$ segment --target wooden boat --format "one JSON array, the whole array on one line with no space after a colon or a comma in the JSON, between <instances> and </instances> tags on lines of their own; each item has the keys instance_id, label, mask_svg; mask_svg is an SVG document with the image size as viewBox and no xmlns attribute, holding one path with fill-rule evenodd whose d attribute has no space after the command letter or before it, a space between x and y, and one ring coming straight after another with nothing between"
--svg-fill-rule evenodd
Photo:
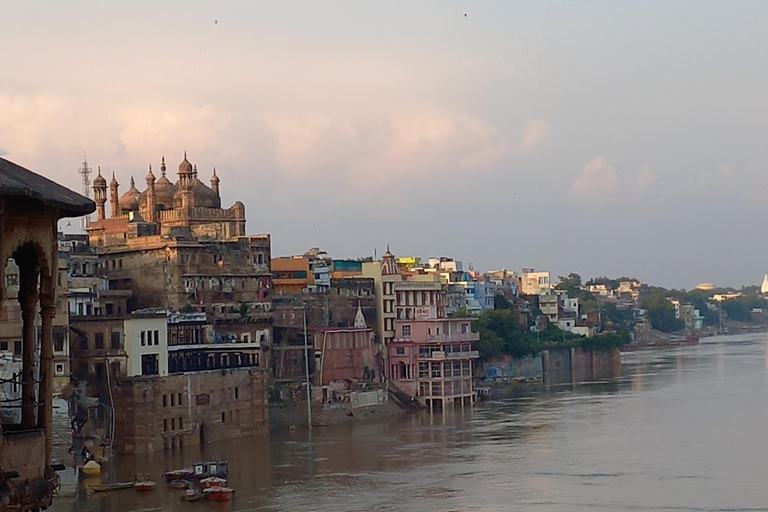
<instances>
[{"instance_id":1,"label":"wooden boat","mask_svg":"<svg viewBox=\"0 0 768 512\"><path fill-rule=\"evenodd\" d=\"M215 487L227 487L227 480L223 478L217 477L208 477L199 481L201 488L204 489Z\"/></svg>"},{"instance_id":2,"label":"wooden boat","mask_svg":"<svg viewBox=\"0 0 768 512\"><path fill-rule=\"evenodd\" d=\"M143 492L150 491L154 490L156 484L154 481L150 480L148 475L144 474L137 475L137 480L134 484L135 490Z\"/></svg>"},{"instance_id":3,"label":"wooden boat","mask_svg":"<svg viewBox=\"0 0 768 512\"><path fill-rule=\"evenodd\" d=\"M210 461L196 461L193 465L193 477L197 479L202 479L214 476L222 478L226 478L228 474L228 461L218 461L214 459Z\"/></svg>"},{"instance_id":4,"label":"wooden boat","mask_svg":"<svg viewBox=\"0 0 768 512\"><path fill-rule=\"evenodd\" d=\"M203 495L207 500L214 501L231 501L234 491L233 489L226 487L216 486L218 487L212 487L202 490Z\"/></svg>"},{"instance_id":5,"label":"wooden boat","mask_svg":"<svg viewBox=\"0 0 768 512\"><path fill-rule=\"evenodd\" d=\"M181 479L188 479L192 477L194 473L193 468L189 467L185 468L179 469L166 472L162 475L168 483Z\"/></svg>"},{"instance_id":6,"label":"wooden boat","mask_svg":"<svg viewBox=\"0 0 768 512\"><path fill-rule=\"evenodd\" d=\"M198 501L201 499L202 495L201 491L198 489L187 489L181 493L181 498L186 501Z\"/></svg>"},{"instance_id":7,"label":"wooden boat","mask_svg":"<svg viewBox=\"0 0 768 512\"><path fill-rule=\"evenodd\" d=\"M103 492L117 490L132 488L135 486L136 481L132 481L128 482L120 482L109 484L88 484L87 486L91 491L96 492Z\"/></svg>"},{"instance_id":8,"label":"wooden boat","mask_svg":"<svg viewBox=\"0 0 768 512\"><path fill-rule=\"evenodd\" d=\"M169 487L177 489L184 489L188 488L189 484L189 482L180 478L169 483Z\"/></svg>"}]
</instances>

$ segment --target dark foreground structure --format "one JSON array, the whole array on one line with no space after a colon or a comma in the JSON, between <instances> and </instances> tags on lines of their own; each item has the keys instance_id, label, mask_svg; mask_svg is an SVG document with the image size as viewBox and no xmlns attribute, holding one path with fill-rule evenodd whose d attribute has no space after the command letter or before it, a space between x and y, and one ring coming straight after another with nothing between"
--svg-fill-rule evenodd
<instances>
[{"instance_id":1,"label":"dark foreground structure","mask_svg":"<svg viewBox=\"0 0 768 512\"><path fill-rule=\"evenodd\" d=\"M20 269L18 300L22 316L22 368L20 373L0 380L3 389L21 389L20 399L3 400L0 407L16 411L3 411L3 417L15 419L3 421L0 439L0 512L8 510L20 511L37 510L50 505L57 478L51 465L53 356L53 322L56 306L57 267L58 263L57 222L60 218L81 216L95 211L95 202L11 162L0 158L0 304L8 296L5 272L7 259L12 258Z\"/></svg>"}]
</instances>

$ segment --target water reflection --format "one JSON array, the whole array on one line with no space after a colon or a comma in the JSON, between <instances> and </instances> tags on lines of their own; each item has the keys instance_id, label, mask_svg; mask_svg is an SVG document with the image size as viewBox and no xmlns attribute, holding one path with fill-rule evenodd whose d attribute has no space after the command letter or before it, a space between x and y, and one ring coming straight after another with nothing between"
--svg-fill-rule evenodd
<instances>
[{"instance_id":1,"label":"water reflection","mask_svg":"<svg viewBox=\"0 0 768 512\"><path fill-rule=\"evenodd\" d=\"M222 443L141 457L120 459L111 471L118 480L138 471L158 474L166 469L184 466L196 458L216 456L230 460L231 485L237 490L236 499L221 510L340 511L385 510L523 510L527 511L661 509L694 510L761 509L768 500L761 476L768 451L763 435L768 421L768 347L764 335L703 340L701 345L625 354L622 372L591 375L588 382L575 382L572 375L555 376L541 383L510 387L506 395L473 409L438 411L368 423L356 423L314 429L310 438L308 431L278 432L268 437ZM53 510L103 511L219 509L206 503L180 503L176 491L160 488L147 496L128 491L89 497L81 490L76 497L58 499Z\"/></svg>"}]
</instances>

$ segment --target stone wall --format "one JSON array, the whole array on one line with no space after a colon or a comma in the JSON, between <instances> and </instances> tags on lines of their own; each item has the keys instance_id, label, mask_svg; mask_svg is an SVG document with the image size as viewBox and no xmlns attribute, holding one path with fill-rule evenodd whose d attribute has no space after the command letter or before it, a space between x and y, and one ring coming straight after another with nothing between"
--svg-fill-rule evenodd
<instances>
[{"instance_id":1,"label":"stone wall","mask_svg":"<svg viewBox=\"0 0 768 512\"><path fill-rule=\"evenodd\" d=\"M114 447L117 454L145 454L160 450L236 438L265 434L268 426L268 419L266 375L262 370L251 368L219 370L173 375L160 378L143 377L120 380L114 391L115 409L116 413Z\"/></svg>"}]
</instances>

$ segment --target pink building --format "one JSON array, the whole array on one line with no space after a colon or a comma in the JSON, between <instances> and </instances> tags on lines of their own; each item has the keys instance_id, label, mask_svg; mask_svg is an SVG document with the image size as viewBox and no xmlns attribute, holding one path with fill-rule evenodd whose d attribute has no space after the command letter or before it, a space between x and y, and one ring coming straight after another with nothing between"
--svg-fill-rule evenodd
<instances>
[{"instance_id":1,"label":"pink building","mask_svg":"<svg viewBox=\"0 0 768 512\"><path fill-rule=\"evenodd\" d=\"M414 396L431 408L457 404L471 405L475 398L472 381L473 363L479 356L477 346L480 335L471 331L471 318L434 318L421 320L396 320L396 334L389 347L388 356L388 376L395 385L405 392Z\"/></svg>"}]
</instances>

